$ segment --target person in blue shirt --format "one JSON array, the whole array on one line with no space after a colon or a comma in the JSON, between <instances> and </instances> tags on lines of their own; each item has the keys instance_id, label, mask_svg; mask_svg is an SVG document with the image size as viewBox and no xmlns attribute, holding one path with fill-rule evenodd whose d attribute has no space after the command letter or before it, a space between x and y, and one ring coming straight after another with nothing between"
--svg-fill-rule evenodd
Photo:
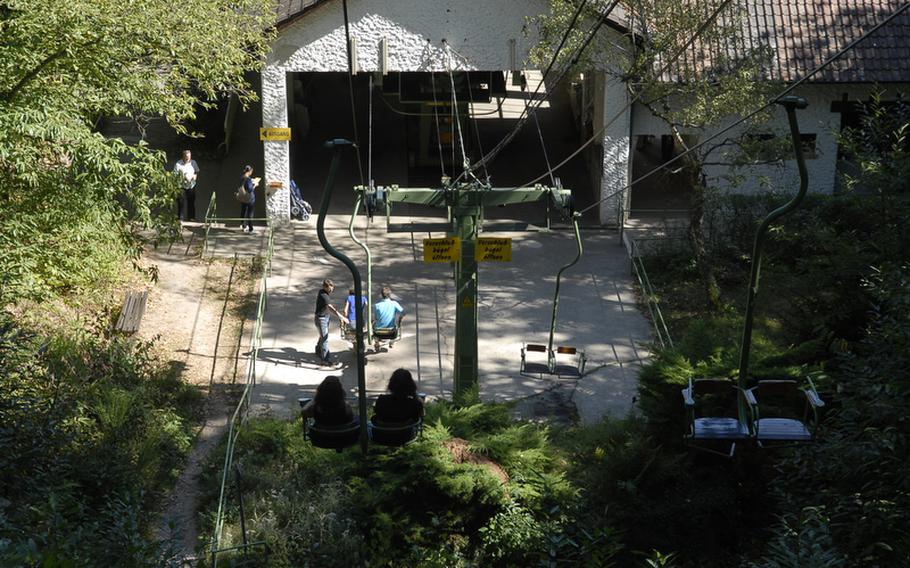
<instances>
[{"instance_id":1,"label":"person in blue shirt","mask_svg":"<svg viewBox=\"0 0 910 568\"><path fill-rule=\"evenodd\" d=\"M345 306L345 310L347 318L351 327L355 327L355 322L357 321L356 312L356 299L354 286L350 287ZM366 307L368 303L368 300L366 296L361 296L362 305L364 306L364 316L366 316ZM364 322L361 322L362 327Z\"/></svg>"},{"instance_id":2,"label":"person in blue shirt","mask_svg":"<svg viewBox=\"0 0 910 568\"><path fill-rule=\"evenodd\" d=\"M374 305L374 319L373 323L374 329L389 328L399 328L403 317L404 311L400 303L392 298L392 292L390 286L384 285L381 290L381 295L382 299ZM380 342L377 338L373 345L377 352L380 347ZM392 342L390 342L390 347L392 346Z\"/></svg>"}]
</instances>

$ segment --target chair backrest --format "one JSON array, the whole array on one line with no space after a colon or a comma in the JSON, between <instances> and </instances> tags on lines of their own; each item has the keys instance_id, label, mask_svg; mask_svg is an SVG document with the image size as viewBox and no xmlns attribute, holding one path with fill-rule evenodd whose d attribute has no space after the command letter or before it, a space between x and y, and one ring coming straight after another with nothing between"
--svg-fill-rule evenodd
<instances>
[{"instance_id":1,"label":"chair backrest","mask_svg":"<svg viewBox=\"0 0 910 568\"><path fill-rule=\"evenodd\" d=\"M391 425L371 422L370 435L372 442L380 445L393 446L402 446L416 438L420 428L421 422L417 421L412 423Z\"/></svg>"},{"instance_id":2,"label":"chair backrest","mask_svg":"<svg viewBox=\"0 0 910 568\"><path fill-rule=\"evenodd\" d=\"M557 354L568 354L572 355L577 354L577 349L573 347L563 346L558 346L556 350Z\"/></svg>"},{"instance_id":3,"label":"chair backrest","mask_svg":"<svg viewBox=\"0 0 910 568\"><path fill-rule=\"evenodd\" d=\"M320 448L329 449L341 449L355 445L359 441L360 429L359 423L354 422L338 427L321 427L315 424L309 424L307 427L307 435L313 445Z\"/></svg>"},{"instance_id":4,"label":"chair backrest","mask_svg":"<svg viewBox=\"0 0 910 568\"><path fill-rule=\"evenodd\" d=\"M540 352L547 353L547 346L539 344L528 344L524 346L526 351Z\"/></svg>"},{"instance_id":5,"label":"chair backrest","mask_svg":"<svg viewBox=\"0 0 910 568\"><path fill-rule=\"evenodd\" d=\"M721 395L733 393L735 385L732 380L721 378L702 378L692 380L694 395Z\"/></svg>"},{"instance_id":6,"label":"chair backrest","mask_svg":"<svg viewBox=\"0 0 910 568\"><path fill-rule=\"evenodd\" d=\"M737 416L737 392L736 385L732 380L725 378L700 378L692 380L692 395L697 405L697 415L714 417L721 416Z\"/></svg>"},{"instance_id":7,"label":"chair backrest","mask_svg":"<svg viewBox=\"0 0 910 568\"><path fill-rule=\"evenodd\" d=\"M768 417L775 416L797 418L803 416L806 398L804 393L801 389L798 381L791 379L775 379L771 380L761 380L751 389L761 409L761 417Z\"/></svg>"}]
</instances>

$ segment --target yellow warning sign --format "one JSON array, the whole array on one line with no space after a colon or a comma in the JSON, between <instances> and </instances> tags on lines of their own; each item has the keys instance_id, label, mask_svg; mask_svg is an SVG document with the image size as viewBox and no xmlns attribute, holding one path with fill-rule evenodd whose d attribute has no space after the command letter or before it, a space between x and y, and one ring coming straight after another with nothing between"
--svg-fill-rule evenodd
<instances>
[{"instance_id":1,"label":"yellow warning sign","mask_svg":"<svg viewBox=\"0 0 910 568\"><path fill-rule=\"evenodd\" d=\"M423 239L424 249L424 262L454 262L460 260L461 250L461 243L459 237L450 237L446 238Z\"/></svg>"},{"instance_id":2,"label":"yellow warning sign","mask_svg":"<svg viewBox=\"0 0 910 568\"><path fill-rule=\"evenodd\" d=\"M274 127L268 128L260 128L260 141L291 141L291 129L286 127L282 128Z\"/></svg>"},{"instance_id":3,"label":"yellow warning sign","mask_svg":"<svg viewBox=\"0 0 910 568\"><path fill-rule=\"evenodd\" d=\"M475 249L475 260L479 262L491 261L506 262L511 262L512 258L512 239L508 238L478 238Z\"/></svg>"},{"instance_id":4,"label":"yellow warning sign","mask_svg":"<svg viewBox=\"0 0 910 568\"><path fill-rule=\"evenodd\" d=\"M462 302L462 306L466 308L470 308L474 307L474 303L471 298L470 296L466 296Z\"/></svg>"}]
</instances>

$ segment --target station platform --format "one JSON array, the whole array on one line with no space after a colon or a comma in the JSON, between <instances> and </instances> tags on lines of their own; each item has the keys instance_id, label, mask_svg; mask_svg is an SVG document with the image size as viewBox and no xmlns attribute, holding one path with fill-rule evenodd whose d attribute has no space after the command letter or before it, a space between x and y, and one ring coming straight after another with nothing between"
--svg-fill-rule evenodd
<instances>
[{"instance_id":1,"label":"station platform","mask_svg":"<svg viewBox=\"0 0 910 568\"><path fill-rule=\"evenodd\" d=\"M478 279L478 337L480 397L485 401L522 401L530 408L547 406L539 403L557 393L573 407L582 423L595 423L605 415L622 417L634 411L638 370L649 358L650 325L637 308L629 261L615 231L593 229L581 231L586 253L580 261L563 275L555 344L574 346L587 352L587 370L581 379L532 378L519 374L522 342L547 344L557 270L574 257L576 246L571 229L548 232L483 232L484 237L511 237L513 244L512 262L480 263ZM315 214L308 222L295 222L275 232L272 272L268 282L268 302L251 412L292 418L298 411L297 398L314 394L316 386L329 374L339 375L353 398L358 381L353 345L341 337L337 319L332 320L329 348L340 364L336 370L319 366L314 350L318 335L313 320L316 295L324 278L332 278L337 286L331 300L341 311L352 279L346 267L323 250L317 239ZM399 366L409 369L428 398L452 399L455 320L455 293L450 263L423 263L423 238L445 236L441 233L387 232L385 219L376 218L370 225L363 215L356 222L356 235L371 248L373 263L373 293L378 299L380 286L388 282L406 310L400 339L390 351L367 352L367 395L373 398L384 391L389 376ZM326 221L327 239L360 266L366 291L366 256L351 239L348 230L349 216L330 214ZM392 223L431 223L440 219L393 218ZM246 241L258 249L259 237Z\"/></svg>"}]
</instances>

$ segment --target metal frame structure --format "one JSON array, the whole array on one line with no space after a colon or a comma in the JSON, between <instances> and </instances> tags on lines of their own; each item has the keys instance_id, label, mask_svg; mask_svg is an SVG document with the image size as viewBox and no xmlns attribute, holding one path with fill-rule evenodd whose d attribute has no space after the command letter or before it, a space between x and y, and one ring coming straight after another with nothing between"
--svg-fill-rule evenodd
<instances>
[{"instance_id":1,"label":"metal frame structure","mask_svg":"<svg viewBox=\"0 0 910 568\"><path fill-rule=\"evenodd\" d=\"M358 195L355 210L362 202L375 203L376 207L384 209L389 229L392 205L396 203L447 208L447 222L427 225L415 224L407 226L412 231L445 232L449 236L458 237L461 242L461 253L459 261L455 263L456 319L454 364L455 399L458 400L477 386L478 373L477 322L478 264L475 258L475 242L483 228L483 211L487 207L540 202L551 203L571 216L578 232L577 219L572 209L571 191L562 188L537 185L527 188L495 188L477 180L463 183L452 183L445 177L441 188L407 188L396 185L380 187L359 185L354 188Z\"/></svg>"}]
</instances>

